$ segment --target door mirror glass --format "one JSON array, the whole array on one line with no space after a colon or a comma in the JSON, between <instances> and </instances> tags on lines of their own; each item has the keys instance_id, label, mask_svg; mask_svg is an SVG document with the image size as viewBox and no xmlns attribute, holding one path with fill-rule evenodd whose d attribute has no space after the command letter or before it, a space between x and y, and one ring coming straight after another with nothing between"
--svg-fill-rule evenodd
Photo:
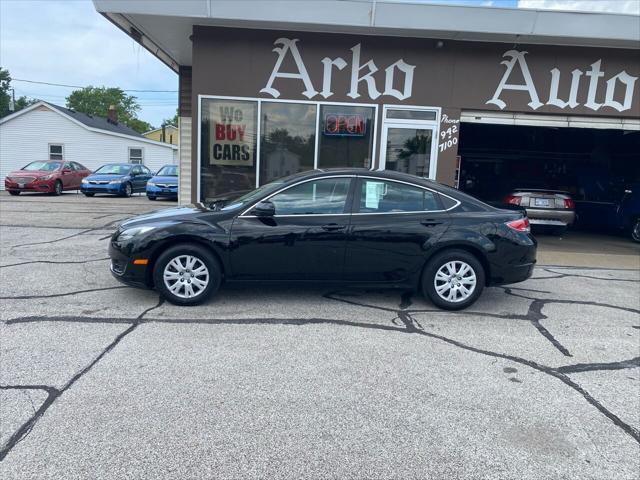
<instances>
[{"instance_id":1,"label":"door mirror glass","mask_svg":"<svg viewBox=\"0 0 640 480\"><path fill-rule=\"evenodd\" d=\"M268 201L262 201L257 204L251 211L252 214L258 217L273 217L275 214L275 206L272 202Z\"/></svg>"}]
</instances>

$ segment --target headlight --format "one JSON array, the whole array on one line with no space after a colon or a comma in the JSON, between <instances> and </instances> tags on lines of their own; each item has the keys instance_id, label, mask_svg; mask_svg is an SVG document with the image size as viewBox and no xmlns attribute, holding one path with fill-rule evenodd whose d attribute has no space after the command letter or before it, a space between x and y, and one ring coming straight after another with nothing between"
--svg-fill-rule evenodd
<instances>
[{"instance_id":1,"label":"headlight","mask_svg":"<svg viewBox=\"0 0 640 480\"><path fill-rule=\"evenodd\" d=\"M156 186L154 182L148 181L147 184L149 186Z\"/></svg>"},{"instance_id":2,"label":"headlight","mask_svg":"<svg viewBox=\"0 0 640 480\"><path fill-rule=\"evenodd\" d=\"M146 233L157 227L153 226L142 226L140 227L135 227L125 230L119 234L116 240L121 241L129 240L135 236Z\"/></svg>"},{"instance_id":3,"label":"headlight","mask_svg":"<svg viewBox=\"0 0 640 480\"><path fill-rule=\"evenodd\" d=\"M50 174L39 178L39 180L48 180L52 178L53 178L54 174Z\"/></svg>"},{"instance_id":4,"label":"headlight","mask_svg":"<svg viewBox=\"0 0 640 480\"><path fill-rule=\"evenodd\" d=\"M87 184L90 182L85 178L84 177L81 181L82 184Z\"/></svg>"},{"instance_id":5,"label":"headlight","mask_svg":"<svg viewBox=\"0 0 640 480\"><path fill-rule=\"evenodd\" d=\"M116 180L112 180L108 183L111 184L118 184L122 183L122 179L114 179Z\"/></svg>"}]
</instances>

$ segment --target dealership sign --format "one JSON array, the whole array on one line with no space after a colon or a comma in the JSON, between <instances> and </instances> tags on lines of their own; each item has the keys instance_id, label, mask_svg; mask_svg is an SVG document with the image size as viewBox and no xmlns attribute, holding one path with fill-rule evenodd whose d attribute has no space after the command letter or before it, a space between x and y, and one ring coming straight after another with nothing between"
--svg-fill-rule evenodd
<instances>
[{"instance_id":1,"label":"dealership sign","mask_svg":"<svg viewBox=\"0 0 640 480\"><path fill-rule=\"evenodd\" d=\"M506 69L491 99L485 103L493 104L503 109L507 106L506 102L500 98L504 90L523 91L528 93L530 100L527 105L534 111L544 105L552 105L563 109L567 107L575 108L581 105L577 100L579 86L583 76L588 77L588 85L587 98L584 106L594 111L598 111L601 107L610 107L620 112L629 110L632 105L635 84L637 77L632 76L623 71L609 78L606 82L604 102L600 103L596 101L598 93L602 88L599 82L606 74L601 68L602 59L598 60L590 65L590 69L584 72L579 69L574 69L571 73L571 85L569 94L566 100L559 98L559 85L562 72L557 68L550 69L550 81L548 89L548 97L546 103L541 102L535 83L532 78L525 56L528 52L524 51L510 50L502 55L510 58L501 62ZM525 83L508 83L511 76L517 68Z\"/></svg>"},{"instance_id":2,"label":"dealership sign","mask_svg":"<svg viewBox=\"0 0 640 480\"><path fill-rule=\"evenodd\" d=\"M342 70L350 64L340 56L333 59L326 57L322 59L323 69L322 90L318 91L312 82L297 45L298 39L279 38L273 44L277 46L272 50L279 55L265 87L260 90L261 93L266 93L277 99L280 95L280 91L274 87L274 83L277 78L299 79L304 87L302 94L310 100L318 95L326 99L335 94L332 90L332 75L334 68ZM391 96L401 100L411 97L412 92L414 67L400 59L385 68L384 90L380 93L379 86L374 76L379 69L372 59L361 64L361 43L351 47L350 89L346 95L354 100L360 97L360 85L364 83L368 97L374 100L383 95ZM293 59L297 72L281 72L283 61L289 56ZM402 86L400 90L393 87L397 76Z\"/></svg>"}]
</instances>

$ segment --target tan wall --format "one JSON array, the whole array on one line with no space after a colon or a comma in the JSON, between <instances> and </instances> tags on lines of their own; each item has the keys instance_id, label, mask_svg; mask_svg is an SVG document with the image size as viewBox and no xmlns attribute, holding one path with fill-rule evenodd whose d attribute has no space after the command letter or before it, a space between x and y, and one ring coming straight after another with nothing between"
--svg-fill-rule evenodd
<instances>
[{"instance_id":1,"label":"tan wall","mask_svg":"<svg viewBox=\"0 0 640 480\"><path fill-rule=\"evenodd\" d=\"M179 145L179 132L177 128L167 127L169 128L165 128L165 136L164 143L170 143L174 145ZM144 134L142 135L147 138L155 141L162 142L162 129L158 129Z\"/></svg>"}]
</instances>

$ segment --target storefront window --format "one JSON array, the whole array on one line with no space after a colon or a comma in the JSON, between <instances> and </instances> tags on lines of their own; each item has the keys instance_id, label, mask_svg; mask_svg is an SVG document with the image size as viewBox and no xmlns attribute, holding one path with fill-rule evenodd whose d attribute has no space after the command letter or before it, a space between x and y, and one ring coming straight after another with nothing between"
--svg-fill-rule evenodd
<instances>
[{"instance_id":1,"label":"storefront window","mask_svg":"<svg viewBox=\"0 0 640 480\"><path fill-rule=\"evenodd\" d=\"M257 133L257 118L258 102L248 101L213 99L202 99L201 109L201 200L207 202L220 197L239 195L255 188L256 175Z\"/></svg>"},{"instance_id":2,"label":"storefront window","mask_svg":"<svg viewBox=\"0 0 640 480\"><path fill-rule=\"evenodd\" d=\"M259 183L264 184L289 175L314 168L316 120L316 105L275 102L262 102L261 109L260 170Z\"/></svg>"},{"instance_id":3,"label":"storefront window","mask_svg":"<svg viewBox=\"0 0 640 480\"><path fill-rule=\"evenodd\" d=\"M319 140L318 163L318 168L345 167L361 167L370 168L373 154L373 142L374 108L336 105L320 105L320 121L318 127Z\"/></svg>"}]
</instances>

